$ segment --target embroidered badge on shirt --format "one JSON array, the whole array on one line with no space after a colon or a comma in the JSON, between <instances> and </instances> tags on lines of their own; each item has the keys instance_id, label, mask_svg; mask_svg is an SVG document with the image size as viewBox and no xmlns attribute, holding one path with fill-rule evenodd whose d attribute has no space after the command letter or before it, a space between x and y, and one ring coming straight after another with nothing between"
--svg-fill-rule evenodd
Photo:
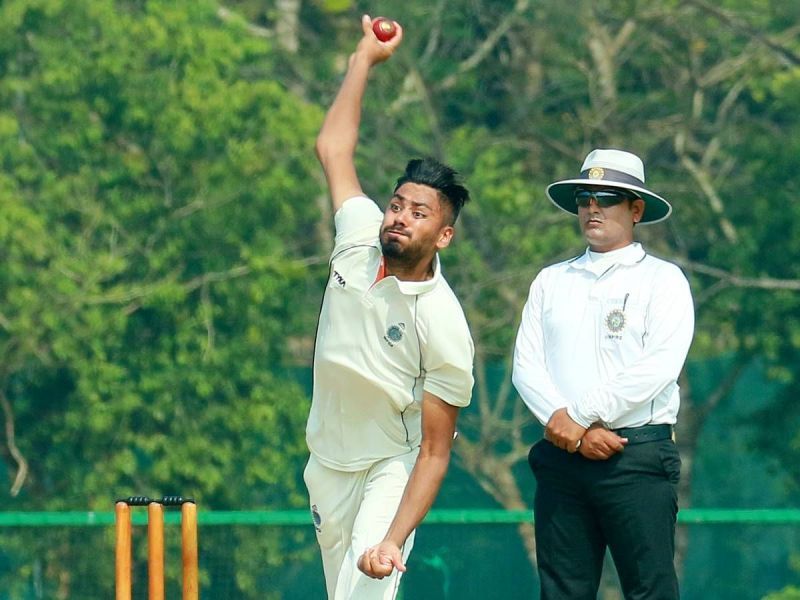
<instances>
[{"instance_id":1,"label":"embroidered badge on shirt","mask_svg":"<svg viewBox=\"0 0 800 600\"><path fill-rule=\"evenodd\" d=\"M404 334L405 327L405 323L401 322L400 323L392 325L387 329L384 339L389 345L391 347L400 342Z\"/></svg>"},{"instance_id":2,"label":"embroidered badge on shirt","mask_svg":"<svg viewBox=\"0 0 800 600\"><path fill-rule=\"evenodd\" d=\"M621 338L620 334L624 330L626 323L626 319L624 311L620 309L613 309L606 315L605 322L607 328L611 334L609 337L617 338Z\"/></svg>"}]
</instances>

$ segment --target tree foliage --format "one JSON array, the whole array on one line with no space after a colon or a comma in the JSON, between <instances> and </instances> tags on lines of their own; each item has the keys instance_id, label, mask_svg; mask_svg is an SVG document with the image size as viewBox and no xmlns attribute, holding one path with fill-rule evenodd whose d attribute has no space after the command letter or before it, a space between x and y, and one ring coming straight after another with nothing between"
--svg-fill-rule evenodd
<instances>
[{"instance_id":1,"label":"tree foliage","mask_svg":"<svg viewBox=\"0 0 800 600\"><path fill-rule=\"evenodd\" d=\"M221 23L211 2L41 2L5 2L0 7L2 68L0 125L3 265L0 290L0 391L7 431L13 426L14 436L6 438L7 490L0 503L6 509L110 509L116 496L178 494L196 497L205 509L301 507L305 500L296 466L305 454L302 431L308 401L300 386L281 374L292 362L292 341L313 327L314 306L294 301L317 275L309 273L320 190L310 142L320 122L321 111L269 77L275 57L270 44L251 36L242 25ZM49 542L46 553L54 565L70 545Z\"/></svg>"}]
</instances>

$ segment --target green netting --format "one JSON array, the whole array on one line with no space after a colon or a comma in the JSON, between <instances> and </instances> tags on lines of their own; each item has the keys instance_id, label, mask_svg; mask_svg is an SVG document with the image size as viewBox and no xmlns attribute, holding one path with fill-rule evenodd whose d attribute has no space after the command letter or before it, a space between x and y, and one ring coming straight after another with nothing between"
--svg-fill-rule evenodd
<instances>
[{"instance_id":1,"label":"green netting","mask_svg":"<svg viewBox=\"0 0 800 600\"><path fill-rule=\"evenodd\" d=\"M530 511L474 510L434 510L418 532L417 543L402 588L403 600L537 599L537 579L520 534L532 521ZM314 533L305 511L258 512L199 512L201 597L207 599L266 599L303 600L324 598L324 587ZM770 592L797 582L800 576L790 568L791 557L800 553L800 510L731 510L687 509L680 512L681 533L688 544L682 564L682 597L686 600L760 598ZM0 514L0 600L113 598L114 592L114 513L8 513ZM179 513L169 511L166 515L166 598L180 598L180 550ZM146 534L144 511L134 511L134 599L147 597Z\"/></svg>"}]
</instances>

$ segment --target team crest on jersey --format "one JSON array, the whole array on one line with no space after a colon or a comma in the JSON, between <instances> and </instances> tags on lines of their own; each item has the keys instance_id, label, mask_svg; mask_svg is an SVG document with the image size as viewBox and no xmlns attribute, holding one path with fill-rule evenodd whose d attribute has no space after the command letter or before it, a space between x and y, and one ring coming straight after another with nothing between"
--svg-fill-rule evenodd
<instances>
[{"instance_id":1,"label":"team crest on jersey","mask_svg":"<svg viewBox=\"0 0 800 600\"><path fill-rule=\"evenodd\" d=\"M401 322L396 324L391 325L387 330L384 336L384 340L392 347L401 341L403 337L405 328L405 323Z\"/></svg>"},{"instance_id":2,"label":"team crest on jersey","mask_svg":"<svg viewBox=\"0 0 800 600\"><path fill-rule=\"evenodd\" d=\"M626 324L626 318L623 310L617 309L613 309L606 315L605 322L606 326L611 333L616 335L621 333L624 329Z\"/></svg>"},{"instance_id":3,"label":"team crest on jersey","mask_svg":"<svg viewBox=\"0 0 800 600\"><path fill-rule=\"evenodd\" d=\"M314 526L317 532L322 533L321 524L322 520L319 512L315 504L311 506L311 513Z\"/></svg>"}]
</instances>

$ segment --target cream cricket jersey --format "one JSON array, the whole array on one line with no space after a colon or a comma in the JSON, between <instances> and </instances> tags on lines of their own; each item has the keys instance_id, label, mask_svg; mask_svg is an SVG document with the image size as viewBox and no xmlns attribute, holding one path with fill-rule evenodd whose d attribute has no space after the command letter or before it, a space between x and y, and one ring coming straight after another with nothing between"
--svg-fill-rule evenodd
<instances>
[{"instance_id":1,"label":"cream cricket jersey","mask_svg":"<svg viewBox=\"0 0 800 600\"><path fill-rule=\"evenodd\" d=\"M336 239L330 262L330 271L319 320L315 349L312 404L306 430L307 446L319 461L330 468L352 471L368 468L376 461L408 452L418 446L421 440L421 402L424 390L455 406L463 407L469 404L473 382L472 370L473 344L460 304L442 276L437 256L432 279L420 282L401 281L392 275L375 282L382 256L378 233L384 216L373 201L364 196L348 199L335 215Z\"/></svg>"},{"instance_id":2,"label":"cream cricket jersey","mask_svg":"<svg viewBox=\"0 0 800 600\"><path fill-rule=\"evenodd\" d=\"M578 258L543 269L532 283L516 341L513 372L514 384L526 404L542 424L546 424L555 410L565 407L573 420L585 427L599 421L611 429L654 423L675 424L679 407L679 389L677 380L690 346L694 328L694 310L688 282L677 266L646 254L639 243L603 254L588 252Z\"/></svg>"}]
</instances>

